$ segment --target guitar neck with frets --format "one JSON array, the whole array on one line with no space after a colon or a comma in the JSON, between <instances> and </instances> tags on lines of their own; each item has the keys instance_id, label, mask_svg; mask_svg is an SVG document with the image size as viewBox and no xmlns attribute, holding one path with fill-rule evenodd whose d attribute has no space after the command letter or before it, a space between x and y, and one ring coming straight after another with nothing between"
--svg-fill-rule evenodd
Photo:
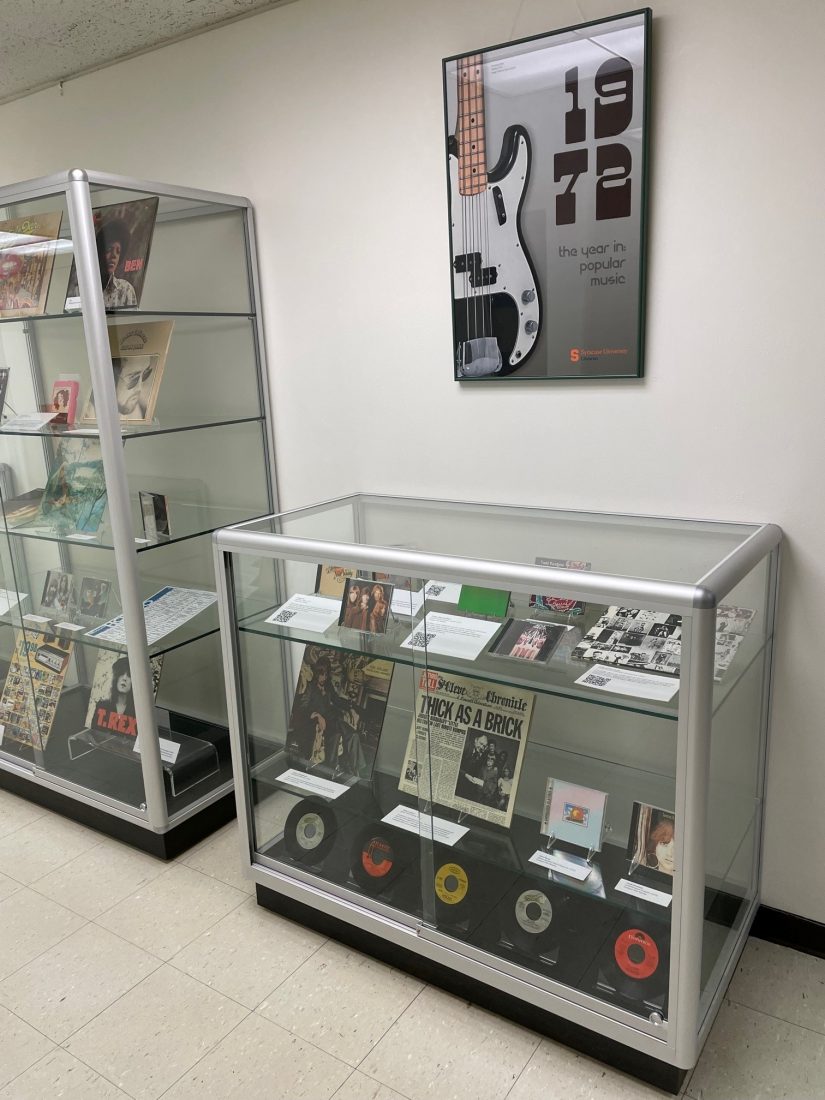
<instances>
[{"instance_id":1,"label":"guitar neck with frets","mask_svg":"<svg viewBox=\"0 0 825 1100\"><path fill-rule=\"evenodd\" d=\"M483 63L482 54L473 54L462 60L457 71L458 111L456 134L458 162L459 193L463 196L472 196L484 192L487 187L487 173L484 106Z\"/></svg>"}]
</instances>

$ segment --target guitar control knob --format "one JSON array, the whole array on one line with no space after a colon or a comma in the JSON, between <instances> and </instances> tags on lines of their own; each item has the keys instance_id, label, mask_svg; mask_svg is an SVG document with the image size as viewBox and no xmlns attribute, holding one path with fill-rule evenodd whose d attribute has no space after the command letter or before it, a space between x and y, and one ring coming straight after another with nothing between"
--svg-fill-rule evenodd
<instances>
[{"instance_id":1,"label":"guitar control knob","mask_svg":"<svg viewBox=\"0 0 825 1100\"><path fill-rule=\"evenodd\" d=\"M534 334L538 329L538 322L532 319L526 321L524 327L526 333L530 334Z\"/></svg>"},{"instance_id":2,"label":"guitar control knob","mask_svg":"<svg viewBox=\"0 0 825 1100\"><path fill-rule=\"evenodd\" d=\"M523 304L528 304L534 301L536 296L536 293L534 289L529 289L522 292L521 299Z\"/></svg>"}]
</instances>

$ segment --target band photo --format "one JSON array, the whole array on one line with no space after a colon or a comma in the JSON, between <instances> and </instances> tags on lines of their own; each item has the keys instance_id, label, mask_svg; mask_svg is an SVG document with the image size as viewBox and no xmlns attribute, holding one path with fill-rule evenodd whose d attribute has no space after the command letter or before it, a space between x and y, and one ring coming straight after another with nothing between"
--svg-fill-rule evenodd
<instances>
[{"instance_id":1,"label":"band photo","mask_svg":"<svg viewBox=\"0 0 825 1100\"><path fill-rule=\"evenodd\" d=\"M363 632L379 634L386 632L393 590L393 584L354 577L346 580L343 594L339 625Z\"/></svg>"}]
</instances>

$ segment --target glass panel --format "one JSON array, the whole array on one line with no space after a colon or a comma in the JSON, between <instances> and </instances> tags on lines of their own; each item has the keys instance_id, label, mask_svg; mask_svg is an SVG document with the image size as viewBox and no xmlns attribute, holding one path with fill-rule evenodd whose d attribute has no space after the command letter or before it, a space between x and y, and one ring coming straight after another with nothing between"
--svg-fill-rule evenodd
<instances>
[{"instance_id":1,"label":"glass panel","mask_svg":"<svg viewBox=\"0 0 825 1100\"><path fill-rule=\"evenodd\" d=\"M359 517L358 541L367 544L478 558L480 551L485 559L535 565L538 558L587 563L593 571L617 575L695 583L757 529L752 525L626 516L598 513L572 512L387 497L359 496L349 498ZM332 506L294 511L261 523L255 528L298 537L313 537L338 541L337 524L342 504L334 502ZM303 533L311 528L312 536Z\"/></svg>"},{"instance_id":2,"label":"glass panel","mask_svg":"<svg viewBox=\"0 0 825 1100\"><path fill-rule=\"evenodd\" d=\"M411 915L421 914L421 865L418 832L418 776L410 765L403 788L398 787L412 724L416 677L412 661L401 667L374 651L386 625L399 615L398 604L392 605L392 589L402 594L413 583L407 578L360 577L326 563L260 560L234 554L232 563L239 636L240 690L254 848L259 856L300 877L308 876L330 888L356 894L366 906L387 905ZM325 646L322 631L304 631L305 615L343 621L345 606L350 608L349 626L340 625L341 644ZM250 625L275 615L277 630L250 629Z\"/></svg>"},{"instance_id":3,"label":"glass panel","mask_svg":"<svg viewBox=\"0 0 825 1100\"><path fill-rule=\"evenodd\" d=\"M765 557L726 598L717 615L717 675L728 681L726 694L716 698L711 730L709 794L707 804L706 882L700 1021L704 1016L719 985L758 889L760 826L762 812L766 691L772 644L775 565L772 557ZM726 672L721 669L731 648L736 655Z\"/></svg>"},{"instance_id":4,"label":"glass panel","mask_svg":"<svg viewBox=\"0 0 825 1100\"><path fill-rule=\"evenodd\" d=\"M158 198L158 205L140 305L140 311L238 313L253 313L249 291L244 209L220 204L222 203L92 185L93 209Z\"/></svg>"}]
</instances>

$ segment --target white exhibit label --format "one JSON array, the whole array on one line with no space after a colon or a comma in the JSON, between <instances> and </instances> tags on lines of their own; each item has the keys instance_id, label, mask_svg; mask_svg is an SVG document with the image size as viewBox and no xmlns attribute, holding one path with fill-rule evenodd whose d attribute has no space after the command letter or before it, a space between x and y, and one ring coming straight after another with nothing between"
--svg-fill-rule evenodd
<instances>
[{"instance_id":1,"label":"white exhibit label","mask_svg":"<svg viewBox=\"0 0 825 1100\"><path fill-rule=\"evenodd\" d=\"M391 610L393 614L408 617L413 617L420 611L424 600L424 590L412 591L402 588L394 588L391 603Z\"/></svg>"},{"instance_id":2,"label":"white exhibit label","mask_svg":"<svg viewBox=\"0 0 825 1100\"><path fill-rule=\"evenodd\" d=\"M324 633L333 623L337 623L340 616L341 600L315 595L297 594L289 598L285 603L266 619L266 623L319 633Z\"/></svg>"},{"instance_id":3,"label":"white exhibit label","mask_svg":"<svg viewBox=\"0 0 825 1100\"><path fill-rule=\"evenodd\" d=\"M8 430L20 432L37 432L48 423L53 420L57 412L45 413L33 412L12 417L3 424L3 431Z\"/></svg>"},{"instance_id":4,"label":"white exhibit label","mask_svg":"<svg viewBox=\"0 0 825 1100\"><path fill-rule=\"evenodd\" d=\"M427 582L423 589L425 597L429 601L439 601L457 604L460 596L462 585L458 583L446 582L432 580Z\"/></svg>"},{"instance_id":5,"label":"white exhibit label","mask_svg":"<svg viewBox=\"0 0 825 1100\"><path fill-rule=\"evenodd\" d=\"M98 535L94 534L79 532L75 532L67 535L66 538L83 541L95 541L98 539Z\"/></svg>"},{"instance_id":6,"label":"white exhibit label","mask_svg":"<svg viewBox=\"0 0 825 1100\"><path fill-rule=\"evenodd\" d=\"M22 592L18 593L12 590L0 589L0 615L5 614L13 607L17 605L27 598L28 594Z\"/></svg>"},{"instance_id":7,"label":"white exhibit label","mask_svg":"<svg viewBox=\"0 0 825 1100\"><path fill-rule=\"evenodd\" d=\"M56 623L56 629L62 629L73 632L81 631L86 628L82 625L65 622Z\"/></svg>"},{"instance_id":8,"label":"white exhibit label","mask_svg":"<svg viewBox=\"0 0 825 1100\"><path fill-rule=\"evenodd\" d=\"M530 862L547 869L563 874L568 877L581 881L585 880L590 874L592 869L584 859L575 861L562 853L548 852L538 850L529 858Z\"/></svg>"},{"instance_id":9,"label":"white exhibit label","mask_svg":"<svg viewBox=\"0 0 825 1100\"><path fill-rule=\"evenodd\" d=\"M159 737L160 754L163 762L175 765L181 746L177 743L161 737ZM140 754L139 737L137 737L132 751Z\"/></svg>"},{"instance_id":10,"label":"white exhibit label","mask_svg":"<svg viewBox=\"0 0 825 1100\"><path fill-rule=\"evenodd\" d=\"M678 678L666 678L623 668L617 668L596 664L575 681L576 684L604 691L656 701L670 701L679 690L680 682Z\"/></svg>"},{"instance_id":11,"label":"white exhibit label","mask_svg":"<svg viewBox=\"0 0 825 1100\"><path fill-rule=\"evenodd\" d=\"M288 769L277 777L278 781L286 785L300 789L312 794L317 794L331 800L339 797L350 789L347 785L337 783L319 776L310 775L296 769Z\"/></svg>"},{"instance_id":12,"label":"white exhibit label","mask_svg":"<svg viewBox=\"0 0 825 1100\"><path fill-rule=\"evenodd\" d=\"M614 886L617 891L642 899L663 907L671 906L672 895L626 879L622 879Z\"/></svg>"},{"instance_id":13,"label":"white exhibit label","mask_svg":"<svg viewBox=\"0 0 825 1100\"><path fill-rule=\"evenodd\" d=\"M28 613L23 616L24 621L41 624L49 623L51 620L47 617L31 613Z\"/></svg>"},{"instance_id":14,"label":"white exhibit label","mask_svg":"<svg viewBox=\"0 0 825 1100\"><path fill-rule=\"evenodd\" d=\"M412 833L432 839L447 846L453 846L470 830L466 827L459 825L448 820L422 813L410 807L398 805L383 818L383 822Z\"/></svg>"},{"instance_id":15,"label":"white exhibit label","mask_svg":"<svg viewBox=\"0 0 825 1100\"><path fill-rule=\"evenodd\" d=\"M401 648L420 650L442 655L474 660L501 628L502 622L468 618L429 611L401 644Z\"/></svg>"}]
</instances>

